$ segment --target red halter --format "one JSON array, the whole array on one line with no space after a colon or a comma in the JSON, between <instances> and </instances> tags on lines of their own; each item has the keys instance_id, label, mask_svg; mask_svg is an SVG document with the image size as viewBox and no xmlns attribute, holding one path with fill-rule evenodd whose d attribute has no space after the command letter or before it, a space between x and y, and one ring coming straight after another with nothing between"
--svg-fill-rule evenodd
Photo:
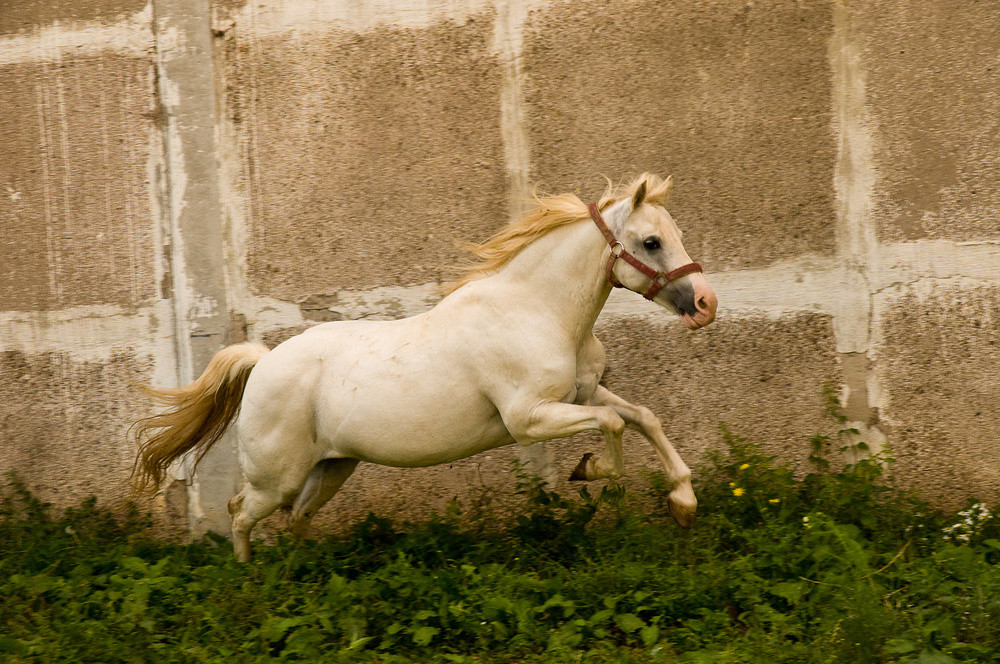
<instances>
[{"instance_id":1,"label":"red halter","mask_svg":"<svg viewBox=\"0 0 1000 664\"><path fill-rule=\"evenodd\" d=\"M591 203L589 207L591 217L608 242L611 248L610 255L605 267L605 277L615 288L619 288L623 285L615 279L612 270L619 257L651 279L651 284L643 296L648 300L652 300L663 287L670 282L686 275L702 271L701 265L694 262L682 266L669 272L664 272L656 270L644 263L626 250L623 244L617 240L605 222L596 203Z\"/></svg>"}]
</instances>

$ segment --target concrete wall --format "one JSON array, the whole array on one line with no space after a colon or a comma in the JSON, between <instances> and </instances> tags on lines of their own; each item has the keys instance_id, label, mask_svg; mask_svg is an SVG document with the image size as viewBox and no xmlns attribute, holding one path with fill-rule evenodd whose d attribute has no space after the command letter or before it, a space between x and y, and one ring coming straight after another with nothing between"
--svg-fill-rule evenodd
<instances>
[{"instance_id":1,"label":"concrete wall","mask_svg":"<svg viewBox=\"0 0 1000 664\"><path fill-rule=\"evenodd\" d=\"M133 452L124 435L130 422L149 411L128 389L132 380L172 386L195 377L218 347L247 338L277 342L321 320L404 317L432 307L447 265L461 259L455 240L483 240L506 223L531 185L593 197L604 187L603 174L620 181L645 170L674 175L673 212L720 298L719 322L694 334L634 294L615 292L597 328L609 351L609 387L656 410L682 454L695 465L719 443L719 422L801 467L813 433L833 433L842 426L825 410L824 385L836 386L852 425L876 448L888 441L898 459L892 476L944 505L1000 500L1000 375L1000 60L990 39L1000 31L1000 14L992 4L949 1L609 0L481 0L412 2L317 0L112 0L83 3L19 0L0 8L0 260L0 471L17 470L42 497L66 506L93 492L110 505L121 499ZM520 455L539 473L561 480L597 440L584 436L560 443L496 451L448 466L417 470L362 468L323 516L329 529L374 510L416 518L453 497L502 501L513 485L509 463ZM165 525L197 531L225 527L224 501L239 481L231 439L223 441L205 463L150 504ZM657 465L643 442L626 437L631 480Z\"/></svg>"}]
</instances>

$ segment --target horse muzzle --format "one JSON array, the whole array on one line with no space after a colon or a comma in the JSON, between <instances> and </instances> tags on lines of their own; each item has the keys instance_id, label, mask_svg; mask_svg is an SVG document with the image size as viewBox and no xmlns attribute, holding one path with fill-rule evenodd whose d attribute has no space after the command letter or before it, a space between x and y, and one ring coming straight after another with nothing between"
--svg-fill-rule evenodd
<instances>
[{"instance_id":1,"label":"horse muzzle","mask_svg":"<svg viewBox=\"0 0 1000 664\"><path fill-rule=\"evenodd\" d=\"M686 279L669 284L667 290L672 303L688 328L693 330L706 326L715 320L718 303L717 297L705 278L699 273L689 275Z\"/></svg>"}]
</instances>

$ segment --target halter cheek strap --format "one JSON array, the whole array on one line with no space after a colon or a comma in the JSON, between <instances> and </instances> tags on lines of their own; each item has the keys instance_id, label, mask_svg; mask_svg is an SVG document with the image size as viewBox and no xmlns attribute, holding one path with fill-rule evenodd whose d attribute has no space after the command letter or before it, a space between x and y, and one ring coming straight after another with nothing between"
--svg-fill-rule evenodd
<instances>
[{"instance_id":1,"label":"halter cheek strap","mask_svg":"<svg viewBox=\"0 0 1000 664\"><path fill-rule=\"evenodd\" d=\"M588 206L591 217L608 242L611 248L610 254L605 266L605 275L607 279L614 287L619 288L624 286L613 276L613 268L618 259L623 260L649 278L651 282L643 297L651 301L659 292L665 286L670 282L686 275L702 271L701 265L694 262L682 266L669 272L655 270L627 251L622 243L616 239L613 233L603 219L598 204L593 203Z\"/></svg>"}]
</instances>

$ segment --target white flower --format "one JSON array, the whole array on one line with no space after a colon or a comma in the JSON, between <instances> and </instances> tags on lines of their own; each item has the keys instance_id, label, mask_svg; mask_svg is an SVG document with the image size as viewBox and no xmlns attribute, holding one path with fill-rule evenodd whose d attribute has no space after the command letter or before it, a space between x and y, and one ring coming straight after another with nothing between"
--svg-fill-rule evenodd
<instances>
[{"instance_id":1,"label":"white flower","mask_svg":"<svg viewBox=\"0 0 1000 664\"><path fill-rule=\"evenodd\" d=\"M988 508L979 502L965 510L959 511L956 516L962 517L958 522L942 529L944 541L954 540L963 543L969 543L974 535L978 534L986 521L992 516Z\"/></svg>"}]
</instances>

